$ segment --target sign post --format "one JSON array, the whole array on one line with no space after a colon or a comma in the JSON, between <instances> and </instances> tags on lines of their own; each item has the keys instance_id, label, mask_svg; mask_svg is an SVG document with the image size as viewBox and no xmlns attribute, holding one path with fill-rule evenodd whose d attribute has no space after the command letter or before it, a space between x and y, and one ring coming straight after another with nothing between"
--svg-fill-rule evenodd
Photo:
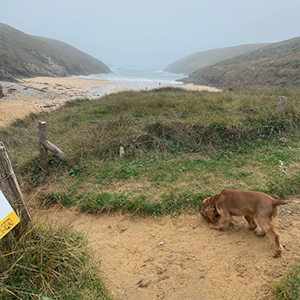
<instances>
[{"instance_id":1,"label":"sign post","mask_svg":"<svg viewBox=\"0 0 300 300\"><path fill-rule=\"evenodd\" d=\"M31 221L30 213L26 203L24 199L19 185L15 174L3 143L0 141L0 189L5 197L5 198L9 203L10 205L18 215L22 221ZM2 213L2 209L0 206L0 210Z\"/></svg>"},{"instance_id":2,"label":"sign post","mask_svg":"<svg viewBox=\"0 0 300 300\"><path fill-rule=\"evenodd\" d=\"M0 191L0 239L4 236L13 228L17 225L20 221L18 217L14 211L5 197L1 190Z\"/></svg>"}]
</instances>

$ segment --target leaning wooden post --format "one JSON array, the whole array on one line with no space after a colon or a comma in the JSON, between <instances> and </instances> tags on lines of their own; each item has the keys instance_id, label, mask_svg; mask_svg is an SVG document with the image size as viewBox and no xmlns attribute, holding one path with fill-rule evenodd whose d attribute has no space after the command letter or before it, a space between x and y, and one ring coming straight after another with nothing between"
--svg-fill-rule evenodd
<instances>
[{"instance_id":1,"label":"leaning wooden post","mask_svg":"<svg viewBox=\"0 0 300 300\"><path fill-rule=\"evenodd\" d=\"M10 160L7 154L3 143L0 141L0 188L8 202L9 202L11 206L19 216L21 220L27 221L31 221L31 216L27 205L23 197L20 187L18 183L11 164Z\"/></svg>"},{"instance_id":2,"label":"leaning wooden post","mask_svg":"<svg viewBox=\"0 0 300 300\"><path fill-rule=\"evenodd\" d=\"M50 151L60 158L68 162L69 164L69 165L73 166L74 164L70 157L69 157L55 145L49 141L47 140L43 142L43 146L48 150Z\"/></svg>"},{"instance_id":3,"label":"leaning wooden post","mask_svg":"<svg viewBox=\"0 0 300 300\"><path fill-rule=\"evenodd\" d=\"M45 172L47 172L48 166L48 157L47 150L44 146L43 144L47 139L46 122L44 121L39 121L39 147L40 159L40 163L41 169Z\"/></svg>"}]
</instances>

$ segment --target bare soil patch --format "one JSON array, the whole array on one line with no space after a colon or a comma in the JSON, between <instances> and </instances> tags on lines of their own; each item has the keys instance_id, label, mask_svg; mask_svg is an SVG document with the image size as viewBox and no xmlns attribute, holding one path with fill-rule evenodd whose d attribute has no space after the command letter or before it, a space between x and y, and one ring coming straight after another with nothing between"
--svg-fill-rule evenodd
<instances>
[{"instance_id":1,"label":"bare soil patch","mask_svg":"<svg viewBox=\"0 0 300 300\"><path fill-rule=\"evenodd\" d=\"M234 218L234 226L220 232L209 229L208 224L199 214L174 216L167 216L160 218L147 217L143 218L124 215L88 215L79 213L74 210L70 210L54 208L40 213L40 218L46 218L49 223L55 225L65 223L72 225L75 229L86 232L90 244L96 257L101 260L102 270L106 278L108 287L112 294L120 299L140 300L161 299L177 300L188 299L202 300L229 299L265 299L270 296L270 290L274 282L279 280L287 271L289 266L300 258L300 228L299 201L295 199L290 201L290 205L281 208L275 222L285 248L281 257L276 259L272 257L274 246L268 237L257 237L247 226L246 221L242 218Z\"/></svg>"}]
</instances>

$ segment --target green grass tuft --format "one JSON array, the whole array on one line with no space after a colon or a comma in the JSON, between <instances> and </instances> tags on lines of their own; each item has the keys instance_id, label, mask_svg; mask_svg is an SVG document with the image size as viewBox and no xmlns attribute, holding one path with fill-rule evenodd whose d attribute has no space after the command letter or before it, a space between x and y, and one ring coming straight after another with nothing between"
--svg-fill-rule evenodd
<instances>
[{"instance_id":1,"label":"green grass tuft","mask_svg":"<svg viewBox=\"0 0 300 300\"><path fill-rule=\"evenodd\" d=\"M146 195L142 194L138 195L134 195L133 193L128 193L124 192L119 194L114 193L112 194L105 192L98 194L94 192L81 197L80 206L81 210L88 213L111 212L116 212L121 211L141 215L149 215L160 216L168 214L179 214L182 212L190 212L201 209L201 204L203 200L211 195L211 193L201 194L187 190L177 191L178 192L166 193L161 195L162 201L158 202L154 202L149 200Z\"/></svg>"},{"instance_id":2,"label":"green grass tuft","mask_svg":"<svg viewBox=\"0 0 300 300\"><path fill-rule=\"evenodd\" d=\"M39 223L22 233L16 230L6 235L0 242L0 250L1 254L0 261L0 299L6 300L15 299L29 300L30 299L92 299L110 299L102 278L99 272L99 265L93 258L89 249L85 238L82 233L76 232L69 228L61 228L57 229L44 227Z\"/></svg>"},{"instance_id":3,"label":"green grass tuft","mask_svg":"<svg viewBox=\"0 0 300 300\"><path fill-rule=\"evenodd\" d=\"M299 261L296 265L292 266L288 272L280 281L280 282L276 283L273 289L273 294L275 299L278 300L296 300L300 298L300 265Z\"/></svg>"}]
</instances>

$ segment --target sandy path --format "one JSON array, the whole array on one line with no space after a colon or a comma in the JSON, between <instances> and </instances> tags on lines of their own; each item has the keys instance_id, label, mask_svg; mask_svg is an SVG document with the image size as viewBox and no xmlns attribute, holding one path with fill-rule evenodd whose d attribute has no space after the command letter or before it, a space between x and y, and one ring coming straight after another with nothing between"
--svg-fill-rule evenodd
<instances>
[{"instance_id":1,"label":"sandy path","mask_svg":"<svg viewBox=\"0 0 300 300\"><path fill-rule=\"evenodd\" d=\"M123 91L125 89L130 89L130 87L125 87L120 84L102 80L96 80L73 77L38 77L34 78L20 79L19 84L8 82L0 82L1 87L2 86L5 97L0 99L0 127L7 125L18 118L22 118L32 112L37 113L41 111L55 109L65 102L70 100L86 98L93 99L99 98L110 93ZM178 86L192 90L203 90L218 91L217 89L203 86L196 86L192 84Z\"/></svg>"},{"instance_id":2,"label":"sandy path","mask_svg":"<svg viewBox=\"0 0 300 300\"><path fill-rule=\"evenodd\" d=\"M101 260L102 269L107 279L108 288L118 299L143 300L157 299L178 300L187 299L191 300L240 299L263 299L270 290L273 283L286 273L288 266L300 257L299 249L300 245L300 216L285 207L287 211L277 219L277 228L286 247L281 258L272 258L273 245L267 237L258 237L247 228L246 222L241 218L234 219L234 228L229 228L222 232L211 230L200 215L183 215L176 217L167 216L160 219L135 217L116 215L86 215L63 209L43 212L41 216L48 216L47 221L55 225L66 222L78 230L86 232L91 246L97 258ZM296 211L299 211L299 204L294 203L297 207ZM160 241L164 244L159 246Z\"/></svg>"}]
</instances>

